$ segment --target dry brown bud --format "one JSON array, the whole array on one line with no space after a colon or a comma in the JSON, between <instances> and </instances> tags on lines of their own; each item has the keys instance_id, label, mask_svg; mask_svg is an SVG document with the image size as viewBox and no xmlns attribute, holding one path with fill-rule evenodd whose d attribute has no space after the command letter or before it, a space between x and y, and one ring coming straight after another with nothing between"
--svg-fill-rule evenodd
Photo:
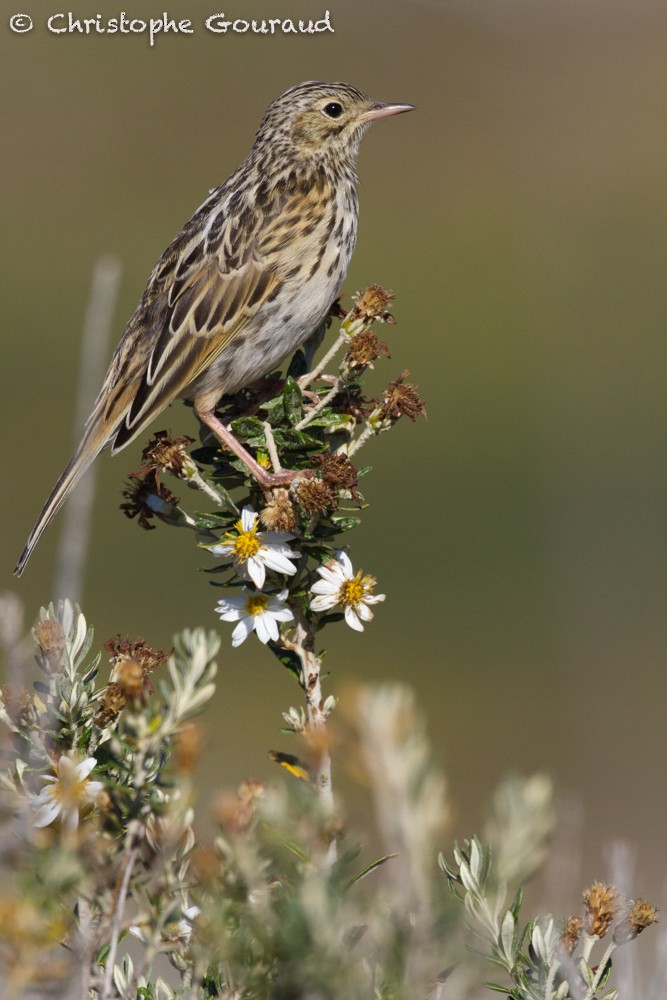
<instances>
[{"instance_id":1,"label":"dry brown bud","mask_svg":"<svg viewBox=\"0 0 667 1000\"><path fill-rule=\"evenodd\" d=\"M369 323L375 320L391 324L395 324L395 319L388 311L388 306L395 297L394 293L377 284L371 284L361 292L356 294L353 298L355 305L348 318L359 319Z\"/></svg>"},{"instance_id":2,"label":"dry brown bud","mask_svg":"<svg viewBox=\"0 0 667 1000\"><path fill-rule=\"evenodd\" d=\"M296 513L290 499L288 491L284 489L275 489L271 502L260 512L260 520L265 528L270 531L286 532L291 533L296 529L297 525Z\"/></svg>"},{"instance_id":3,"label":"dry brown bud","mask_svg":"<svg viewBox=\"0 0 667 1000\"><path fill-rule=\"evenodd\" d=\"M240 785L237 796L233 797L228 794L222 794L216 805L216 816L225 833L238 835L247 832L256 814L257 806L265 791L264 785L258 781L247 779Z\"/></svg>"},{"instance_id":4,"label":"dry brown bud","mask_svg":"<svg viewBox=\"0 0 667 1000\"><path fill-rule=\"evenodd\" d=\"M351 415L357 420L362 420L368 417L373 411L378 403L378 399L364 397L359 387L351 388L346 386L339 391L332 401L331 406L338 413Z\"/></svg>"},{"instance_id":5,"label":"dry brown bud","mask_svg":"<svg viewBox=\"0 0 667 1000\"><path fill-rule=\"evenodd\" d=\"M194 847L191 857L190 867L193 874L197 881L205 886L215 884L219 878L220 872L220 859L215 851L210 845L199 845Z\"/></svg>"},{"instance_id":6,"label":"dry brown bud","mask_svg":"<svg viewBox=\"0 0 667 1000\"><path fill-rule=\"evenodd\" d=\"M130 474L130 478L144 478L149 471L156 470L165 470L176 476L182 476L187 457L186 452L187 447L194 442L194 439L187 436L172 438L168 436L166 431L157 431L153 438L142 452L142 464L138 472Z\"/></svg>"},{"instance_id":7,"label":"dry brown bud","mask_svg":"<svg viewBox=\"0 0 667 1000\"><path fill-rule=\"evenodd\" d=\"M115 680L125 697L132 700L142 698L144 691L144 673L140 663L133 659L119 658L116 662L114 669L114 676Z\"/></svg>"},{"instance_id":8,"label":"dry brown bud","mask_svg":"<svg viewBox=\"0 0 667 1000\"><path fill-rule=\"evenodd\" d=\"M396 380L390 383L384 393L384 400L378 409L377 414L374 420L380 423L387 421L393 423L403 416L407 416L414 422L420 414L426 417L426 404L420 397L415 387L404 381L410 373L405 369Z\"/></svg>"},{"instance_id":9,"label":"dry brown bud","mask_svg":"<svg viewBox=\"0 0 667 1000\"><path fill-rule=\"evenodd\" d=\"M0 697L10 721L17 729L31 726L34 722L36 717L35 708L28 690L24 687L16 688L10 685L4 685L0 691Z\"/></svg>"},{"instance_id":10,"label":"dry brown bud","mask_svg":"<svg viewBox=\"0 0 667 1000\"><path fill-rule=\"evenodd\" d=\"M177 741L173 761L176 770L183 773L191 773L194 769L201 752L203 741L203 734L201 726L194 722L186 722L181 729Z\"/></svg>"},{"instance_id":11,"label":"dry brown bud","mask_svg":"<svg viewBox=\"0 0 667 1000\"><path fill-rule=\"evenodd\" d=\"M380 357L390 358L388 345L377 337L371 329L367 329L353 336L349 343L341 368L346 374L359 372L369 366Z\"/></svg>"},{"instance_id":12,"label":"dry brown bud","mask_svg":"<svg viewBox=\"0 0 667 1000\"><path fill-rule=\"evenodd\" d=\"M154 690L149 676L155 669L166 661L173 651L153 650L142 638L133 643L119 634L104 643L104 648L110 653L113 666L112 679L100 697L98 711L95 717L96 724L102 727L115 719L125 706L128 699L142 699Z\"/></svg>"},{"instance_id":13,"label":"dry brown bud","mask_svg":"<svg viewBox=\"0 0 667 1000\"><path fill-rule=\"evenodd\" d=\"M55 671L60 667L66 648L65 636L61 624L48 618L37 623L33 630L33 636L45 660L49 671Z\"/></svg>"},{"instance_id":14,"label":"dry brown bud","mask_svg":"<svg viewBox=\"0 0 667 1000\"><path fill-rule=\"evenodd\" d=\"M577 946L583 927L583 919L578 916L572 916L567 919L563 933L561 936L561 944L568 954L573 954Z\"/></svg>"},{"instance_id":15,"label":"dry brown bud","mask_svg":"<svg viewBox=\"0 0 667 1000\"><path fill-rule=\"evenodd\" d=\"M114 682L110 682L103 691L99 699L99 707L94 719L96 725L102 728L106 726L116 718L125 706L126 700L125 695L121 689L120 685Z\"/></svg>"},{"instance_id":16,"label":"dry brown bud","mask_svg":"<svg viewBox=\"0 0 667 1000\"><path fill-rule=\"evenodd\" d=\"M128 518L138 517L138 524L145 530L152 530L156 527L148 522L160 514L158 507L163 505L178 506L179 498L160 482L158 469L147 470L144 478L139 478L139 473L131 474L132 482L128 483L121 495L128 501L119 506Z\"/></svg>"},{"instance_id":17,"label":"dry brown bud","mask_svg":"<svg viewBox=\"0 0 667 1000\"><path fill-rule=\"evenodd\" d=\"M144 676L148 675L169 659L173 652L173 648L166 652L161 649L154 650L141 637L132 643L128 638L122 639L119 633L104 643L104 649L111 654L111 659L114 664L121 658L135 660L141 667Z\"/></svg>"},{"instance_id":18,"label":"dry brown bud","mask_svg":"<svg viewBox=\"0 0 667 1000\"><path fill-rule=\"evenodd\" d=\"M348 490L357 502L361 502L361 498L357 492L358 478L358 470L345 455L337 455L328 452L311 458L311 463L318 468L322 479L336 494L343 490Z\"/></svg>"},{"instance_id":19,"label":"dry brown bud","mask_svg":"<svg viewBox=\"0 0 667 1000\"><path fill-rule=\"evenodd\" d=\"M294 488L294 497L302 513L307 516L329 513L337 508L337 492L333 490L329 484L322 479L298 479Z\"/></svg>"},{"instance_id":20,"label":"dry brown bud","mask_svg":"<svg viewBox=\"0 0 667 1000\"><path fill-rule=\"evenodd\" d=\"M585 928L587 932L600 938L604 937L619 909L618 894L615 887L600 882L596 882L584 892L584 900L586 907L586 913Z\"/></svg>"},{"instance_id":21,"label":"dry brown bud","mask_svg":"<svg viewBox=\"0 0 667 1000\"><path fill-rule=\"evenodd\" d=\"M637 899L632 905L628 914L616 927L612 938L616 944L623 944L635 938L645 929L658 921L658 910L644 899Z\"/></svg>"}]
</instances>

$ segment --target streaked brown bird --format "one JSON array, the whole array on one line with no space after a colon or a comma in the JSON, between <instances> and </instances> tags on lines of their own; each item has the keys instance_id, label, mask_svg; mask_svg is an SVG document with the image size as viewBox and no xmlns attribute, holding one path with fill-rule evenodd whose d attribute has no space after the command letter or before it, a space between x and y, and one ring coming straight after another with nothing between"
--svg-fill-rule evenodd
<instances>
[{"instance_id":1,"label":"streaked brown bird","mask_svg":"<svg viewBox=\"0 0 667 1000\"><path fill-rule=\"evenodd\" d=\"M414 109L412 105L378 103L347 83L305 82L288 90L272 103L261 121L250 155L224 183L213 190L156 263L140 301L116 349L78 449L52 491L28 539L14 572L20 576L39 538L83 472L106 445L114 455L132 441L178 396L193 400L197 417L243 461L264 489L288 482L300 473L287 470L272 474L263 469L214 413L221 395L235 392L269 373L321 324L341 288L356 241L358 218L355 166L361 138L372 121Z\"/></svg>"}]
</instances>

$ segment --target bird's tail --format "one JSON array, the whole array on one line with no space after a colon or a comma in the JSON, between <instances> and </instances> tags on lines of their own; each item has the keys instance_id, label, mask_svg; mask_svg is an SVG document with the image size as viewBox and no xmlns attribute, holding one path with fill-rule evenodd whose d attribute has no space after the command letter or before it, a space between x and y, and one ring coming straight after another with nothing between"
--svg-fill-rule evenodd
<instances>
[{"instance_id":1,"label":"bird's tail","mask_svg":"<svg viewBox=\"0 0 667 1000\"><path fill-rule=\"evenodd\" d=\"M42 534L70 493L76 483L92 463L109 439L108 428L102 427L94 421L88 428L74 456L59 478L45 504L29 536L14 570L14 575L20 576Z\"/></svg>"}]
</instances>

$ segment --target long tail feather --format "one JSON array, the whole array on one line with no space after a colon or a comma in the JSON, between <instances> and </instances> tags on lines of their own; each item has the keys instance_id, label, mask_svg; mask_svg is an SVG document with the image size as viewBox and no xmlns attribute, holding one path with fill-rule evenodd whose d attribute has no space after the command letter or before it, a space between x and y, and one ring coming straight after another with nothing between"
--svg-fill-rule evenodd
<instances>
[{"instance_id":1,"label":"long tail feather","mask_svg":"<svg viewBox=\"0 0 667 1000\"><path fill-rule=\"evenodd\" d=\"M85 436L72 459L58 480L44 506L28 538L14 570L14 575L20 576L25 568L33 550L45 529L58 511L79 479L89 467L109 440L108 429L93 425Z\"/></svg>"}]
</instances>

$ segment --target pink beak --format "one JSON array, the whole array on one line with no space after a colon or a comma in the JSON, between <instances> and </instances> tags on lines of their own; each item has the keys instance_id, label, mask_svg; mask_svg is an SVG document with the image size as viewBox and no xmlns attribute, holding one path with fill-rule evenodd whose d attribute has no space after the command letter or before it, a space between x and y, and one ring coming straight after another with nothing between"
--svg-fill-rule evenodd
<instances>
[{"instance_id":1,"label":"pink beak","mask_svg":"<svg viewBox=\"0 0 667 1000\"><path fill-rule=\"evenodd\" d=\"M369 111L363 113L360 117L362 123L372 122L378 119L414 110L415 106L408 104L394 104L377 102Z\"/></svg>"}]
</instances>

